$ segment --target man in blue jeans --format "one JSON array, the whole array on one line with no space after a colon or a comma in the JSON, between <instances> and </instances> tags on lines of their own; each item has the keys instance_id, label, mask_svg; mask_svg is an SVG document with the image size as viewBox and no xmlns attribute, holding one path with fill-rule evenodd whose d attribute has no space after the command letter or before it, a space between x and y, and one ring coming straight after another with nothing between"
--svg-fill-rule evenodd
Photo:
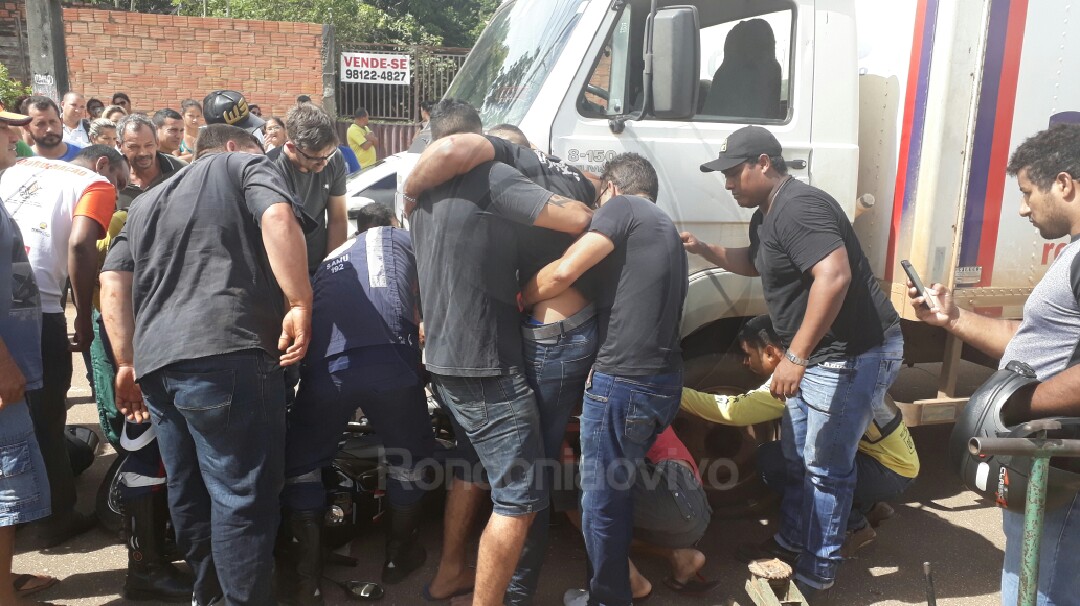
<instances>
[{"instance_id":1,"label":"man in blue jeans","mask_svg":"<svg viewBox=\"0 0 1080 606\"><path fill-rule=\"evenodd\" d=\"M529 225L574 234L584 231L591 214L587 206L541 188L512 167L496 162L485 162L463 175L423 192L410 216L426 332L425 365L432 374L432 384L449 409L465 459L478 460L490 481L494 511L481 538L472 604L479 606L501 605L533 518L549 505L547 491L535 474L543 453L539 412L534 392L525 377L518 297L517 265L519 244L513 224ZM438 155L456 134L481 132L480 117L470 104L446 98L432 110L431 129L434 140L424 155ZM462 469L451 487L445 522L448 548L461 549L461 528L467 528L479 503L477 496L463 498L459 495L481 493L472 487L482 479ZM467 590L467 573L441 569L435 579L446 584L428 586L426 597L435 598Z\"/></svg>"},{"instance_id":2,"label":"man in blue jeans","mask_svg":"<svg viewBox=\"0 0 1080 606\"><path fill-rule=\"evenodd\" d=\"M263 606L274 603L271 578L273 546L280 516L279 498L284 478L286 384L282 367L301 361L309 344L312 297L299 209L281 175L263 154L257 139L239 127L215 124L200 131L195 162L137 200L108 254L100 277L102 312L118 369L116 379L117 409L134 421L152 420L167 473L169 505L178 543L196 577L192 605Z\"/></svg>"},{"instance_id":3,"label":"man in blue jeans","mask_svg":"<svg viewBox=\"0 0 1080 606\"><path fill-rule=\"evenodd\" d=\"M875 406L895 379L904 355L898 315L878 285L847 216L828 193L789 177L779 141L766 129L749 125L729 135L717 160L701 165L703 172L721 171L734 200L743 208L757 208L749 227L750 246L738 248L706 245L687 232L683 234L686 249L727 270L746 276L760 276L768 311L785 351L771 378L770 392L787 403L782 423L782 441L788 473L781 509L780 532L755 550L741 549L745 558L780 556L795 561L795 581L813 604L828 599L841 560L840 554L856 481L855 458L861 436L869 423Z\"/></svg>"},{"instance_id":4,"label":"man in blue jeans","mask_svg":"<svg viewBox=\"0 0 1080 606\"><path fill-rule=\"evenodd\" d=\"M537 398L544 463L538 470L542 484L549 492L556 476L569 477L562 470L561 456L567 424L574 409L581 401L586 379L598 348L596 311L592 301L597 283L594 272L588 272L572 286L550 299L536 303L524 319L521 327L525 358L524 373ZM486 161L495 160L513 167L544 189L590 205L595 201L595 189L590 178L558 158L533 149L523 132L514 125L503 124L490 128L486 137L476 133L457 134L435 154L423 156L410 174L406 193L411 196L466 172ZM551 508L544 508L534 519L504 601L506 605L521 606L532 603L546 551ZM548 263L560 257L574 240L571 235L514 223L518 244L518 279L525 282ZM440 571L454 569L465 559L456 545L444 545Z\"/></svg>"},{"instance_id":5,"label":"man in blue jeans","mask_svg":"<svg viewBox=\"0 0 1080 606\"><path fill-rule=\"evenodd\" d=\"M1026 302L1022 321L985 317L955 305L949 288L935 283L928 290L933 300L927 301L912 287L908 294L920 320L942 328L998 360L1002 368L1011 361L1020 360L1030 365L1042 382L1031 395L1030 402L1020 402L1009 411L1013 423L1053 416L1080 417L1080 243L1080 128L1078 124L1062 124L1034 134L1015 150L1006 170L1015 177L1021 193L1020 216L1030 219L1043 238L1053 241L1067 236L1072 240L1061 250ZM1040 550L1037 602L1040 606L1076 605L1080 589L1080 492L1066 504L1045 513ZM1006 540L1001 597L1003 605L1017 604L1021 549L1024 538L1022 513L1002 510Z\"/></svg>"},{"instance_id":6,"label":"man in blue jeans","mask_svg":"<svg viewBox=\"0 0 1080 606\"><path fill-rule=\"evenodd\" d=\"M545 266L526 286L523 295L526 305L551 299L576 282L589 269L599 266L597 295L599 351L586 384L581 421L582 529L592 570L589 592L569 591L566 603L625 606L632 602L628 556L633 533L633 485L638 468L659 433L669 426L678 410L682 383L682 365L679 342L679 324L687 288L687 260L672 220L654 204L658 189L657 173L646 159L638 154L623 153L604 164L599 210L595 213L587 233L577 240L562 257Z\"/></svg>"}]
</instances>

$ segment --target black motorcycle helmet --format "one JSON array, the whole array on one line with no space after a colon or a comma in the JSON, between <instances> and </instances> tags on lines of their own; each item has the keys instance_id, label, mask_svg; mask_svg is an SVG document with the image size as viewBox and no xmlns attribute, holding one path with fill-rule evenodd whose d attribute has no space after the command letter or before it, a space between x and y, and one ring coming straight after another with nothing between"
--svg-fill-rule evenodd
<instances>
[{"instance_id":1,"label":"black motorcycle helmet","mask_svg":"<svg viewBox=\"0 0 1080 606\"><path fill-rule=\"evenodd\" d=\"M1031 457L972 455L968 448L970 440L977 437L1025 437L1031 433L1021 425L1007 426L1003 420L1002 412L1014 398L1030 397L1030 392L1039 382L1034 371L1026 363L1011 361L1002 369L997 371L972 395L955 424L948 445L947 455L967 488L994 502L999 506L1017 512L1024 512L1032 463ZM1050 510L1063 505L1075 496L1080 487L1080 475L1061 466L1076 466L1076 459L1052 458L1046 497L1046 509ZM1047 437L1067 439L1080 439L1080 419L1062 418L1062 430L1053 432Z\"/></svg>"}]
</instances>

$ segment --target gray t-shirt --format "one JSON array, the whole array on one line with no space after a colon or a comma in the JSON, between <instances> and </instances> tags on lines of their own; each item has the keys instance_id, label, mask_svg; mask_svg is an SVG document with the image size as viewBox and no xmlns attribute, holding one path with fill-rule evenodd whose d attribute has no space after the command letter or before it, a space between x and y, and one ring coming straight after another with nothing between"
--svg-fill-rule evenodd
<instances>
[{"instance_id":1,"label":"gray t-shirt","mask_svg":"<svg viewBox=\"0 0 1080 606\"><path fill-rule=\"evenodd\" d=\"M133 271L133 299L135 319L134 350L136 375L141 377L175 362L244 350L261 348L275 357L284 312L283 295L270 268L260 229L260 217L272 204L292 203L297 216L300 211L280 173L265 156L238 152L206 155L169 180L139 198L130 211L126 225L114 239L102 271Z\"/></svg>"},{"instance_id":2,"label":"gray t-shirt","mask_svg":"<svg viewBox=\"0 0 1080 606\"><path fill-rule=\"evenodd\" d=\"M426 366L432 373L454 376L495 376L522 371L523 356L517 295L517 241L512 223L532 225L552 194L528 180L518 171L502 163L488 162L451 181L424 193L410 219L419 277L426 338L425 353Z\"/></svg>"},{"instance_id":3,"label":"gray t-shirt","mask_svg":"<svg viewBox=\"0 0 1080 606\"><path fill-rule=\"evenodd\" d=\"M1023 319L1016 333L1008 344L1000 362L1000 368L1015 360L1027 363L1036 373L1039 381L1045 381L1080 361L1080 247L1079 238L1074 237L1073 241L1065 247L1029 296L1023 310Z\"/></svg>"},{"instance_id":4,"label":"gray t-shirt","mask_svg":"<svg viewBox=\"0 0 1080 606\"><path fill-rule=\"evenodd\" d=\"M0 337L25 378L27 391L42 387L43 373L41 347L41 328L42 318L40 294L19 227L0 200Z\"/></svg>"},{"instance_id":5,"label":"gray t-shirt","mask_svg":"<svg viewBox=\"0 0 1080 606\"><path fill-rule=\"evenodd\" d=\"M604 373L622 376L642 376L673 372L682 368L679 328L684 301L688 287L688 262L678 231L668 215L648 199L636 196L618 196L608 201L593 216L589 230L605 235L616 247L601 264L598 304L600 308L599 332L600 346L594 368Z\"/></svg>"},{"instance_id":6,"label":"gray t-shirt","mask_svg":"<svg viewBox=\"0 0 1080 606\"><path fill-rule=\"evenodd\" d=\"M306 234L309 272L313 274L328 253L327 246L328 237L326 208L330 196L345 195L347 170L345 163L340 153L336 149L327 164L321 172L302 172L298 170L279 146L268 154L285 177L286 182L303 207L304 211L315 223L316 227Z\"/></svg>"}]
</instances>

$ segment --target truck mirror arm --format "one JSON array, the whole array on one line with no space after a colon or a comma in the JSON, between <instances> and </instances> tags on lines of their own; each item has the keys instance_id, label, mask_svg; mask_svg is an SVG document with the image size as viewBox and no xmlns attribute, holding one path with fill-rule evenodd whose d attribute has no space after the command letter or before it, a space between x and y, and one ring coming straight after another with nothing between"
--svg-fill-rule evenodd
<instances>
[{"instance_id":1,"label":"truck mirror arm","mask_svg":"<svg viewBox=\"0 0 1080 606\"><path fill-rule=\"evenodd\" d=\"M626 122L639 120L651 112L653 75L653 29L658 8L659 0L652 0L645 40L643 80L643 102L641 107L638 111L628 115L613 116L608 122L610 131L617 136L624 132Z\"/></svg>"}]
</instances>

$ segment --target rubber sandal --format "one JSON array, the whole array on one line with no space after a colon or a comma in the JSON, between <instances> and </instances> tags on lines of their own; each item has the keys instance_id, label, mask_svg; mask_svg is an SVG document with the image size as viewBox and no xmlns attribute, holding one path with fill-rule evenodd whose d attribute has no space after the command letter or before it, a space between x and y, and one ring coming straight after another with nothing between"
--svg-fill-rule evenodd
<instances>
[{"instance_id":1,"label":"rubber sandal","mask_svg":"<svg viewBox=\"0 0 1080 606\"><path fill-rule=\"evenodd\" d=\"M61 581L57 578L45 575L20 574L15 577L13 583L13 587L18 598L26 597L52 587ZM29 583L37 581L41 584L28 587Z\"/></svg>"},{"instance_id":2,"label":"rubber sandal","mask_svg":"<svg viewBox=\"0 0 1080 606\"><path fill-rule=\"evenodd\" d=\"M474 586L460 589L445 597L434 597L430 592L430 584L425 585L421 593L421 597L428 602L441 602L448 601L454 598L468 595L474 591Z\"/></svg>"},{"instance_id":3,"label":"rubber sandal","mask_svg":"<svg viewBox=\"0 0 1080 606\"><path fill-rule=\"evenodd\" d=\"M346 595L350 600L361 601L376 601L382 599L385 593L382 587L378 584L373 582L355 581L350 581L341 585Z\"/></svg>"},{"instance_id":4,"label":"rubber sandal","mask_svg":"<svg viewBox=\"0 0 1080 606\"><path fill-rule=\"evenodd\" d=\"M673 591L681 595L689 597L702 597L708 594L719 585L719 581L708 581L699 576L697 579L692 579L685 582L678 581L672 577L664 578L664 584Z\"/></svg>"}]
</instances>

